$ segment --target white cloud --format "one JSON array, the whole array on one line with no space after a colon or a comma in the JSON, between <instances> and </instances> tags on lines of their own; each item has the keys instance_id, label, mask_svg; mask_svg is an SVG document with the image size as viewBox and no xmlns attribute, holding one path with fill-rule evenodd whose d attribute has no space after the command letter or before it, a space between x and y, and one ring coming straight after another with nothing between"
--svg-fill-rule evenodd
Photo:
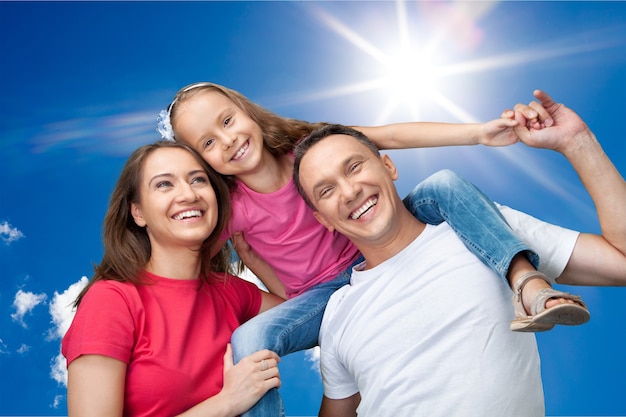
<instances>
[{"instance_id":1,"label":"white cloud","mask_svg":"<svg viewBox=\"0 0 626 417\"><path fill-rule=\"evenodd\" d=\"M11 226L7 221L3 221L5 222L0 223L0 237L7 245L25 236L21 231L16 228Z\"/></svg>"},{"instance_id":2,"label":"white cloud","mask_svg":"<svg viewBox=\"0 0 626 417\"><path fill-rule=\"evenodd\" d=\"M75 315L75 311L72 307L72 303L80 292L88 282L88 278L83 275L80 280L70 286L62 293L55 292L50 305L49 310L54 326L49 332L48 339L61 339L67 331ZM51 362L51 368L50 377L60 384L67 386L67 372L65 359L60 352ZM55 402L60 399L55 398Z\"/></svg>"},{"instance_id":3,"label":"white cloud","mask_svg":"<svg viewBox=\"0 0 626 417\"><path fill-rule=\"evenodd\" d=\"M28 313L32 311L36 306L44 302L47 298L46 294L37 294L30 292L26 292L19 289L17 293L16 293L13 305L16 311L15 313L11 314L12 319L21 325L25 328L28 327L24 321L24 316Z\"/></svg>"},{"instance_id":4,"label":"white cloud","mask_svg":"<svg viewBox=\"0 0 626 417\"><path fill-rule=\"evenodd\" d=\"M312 369L317 371L320 372L320 350L319 346L317 346L312 348L305 351L305 355L306 359L312 363L311 368Z\"/></svg>"},{"instance_id":5,"label":"white cloud","mask_svg":"<svg viewBox=\"0 0 626 417\"><path fill-rule=\"evenodd\" d=\"M56 409L60 407L62 400L66 397L63 395L56 395L54 398L53 402L51 405L52 408Z\"/></svg>"},{"instance_id":6,"label":"white cloud","mask_svg":"<svg viewBox=\"0 0 626 417\"><path fill-rule=\"evenodd\" d=\"M62 338L68 329L74 316L75 312L72 306L74 301L80 292L88 283L88 278L84 276L75 283L70 285L65 291L61 293L55 292L49 307L49 311L51 316L54 327L50 332L50 338L54 339L58 338Z\"/></svg>"},{"instance_id":7,"label":"white cloud","mask_svg":"<svg viewBox=\"0 0 626 417\"><path fill-rule=\"evenodd\" d=\"M23 344L18 348L17 353L22 354L26 353L27 352L30 350L30 346L26 345L27 344Z\"/></svg>"},{"instance_id":8,"label":"white cloud","mask_svg":"<svg viewBox=\"0 0 626 417\"><path fill-rule=\"evenodd\" d=\"M67 385L67 374L66 361L64 356L60 352L56 357L51 360L51 370L50 375L53 380L62 385L66 387Z\"/></svg>"},{"instance_id":9,"label":"white cloud","mask_svg":"<svg viewBox=\"0 0 626 417\"><path fill-rule=\"evenodd\" d=\"M0 341L0 355L7 354L8 356L9 352L7 346L1 338Z\"/></svg>"}]
</instances>

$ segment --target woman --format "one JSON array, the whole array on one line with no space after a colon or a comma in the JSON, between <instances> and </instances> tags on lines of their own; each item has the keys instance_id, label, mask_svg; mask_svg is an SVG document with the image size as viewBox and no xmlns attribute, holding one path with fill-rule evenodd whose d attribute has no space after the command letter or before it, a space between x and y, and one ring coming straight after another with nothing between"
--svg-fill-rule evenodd
<instances>
[{"instance_id":1,"label":"woman","mask_svg":"<svg viewBox=\"0 0 626 417\"><path fill-rule=\"evenodd\" d=\"M139 148L127 161L113 194L104 223L104 256L92 279L76 300L77 313L63 341L62 350L68 364L68 416L134 416L213 415L236 416L250 408L270 389L280 385L276 354L268 350L255 352L234 366L229 342L233 332L241 323L279 303L281 299L261 291L254 285L226 273L226 254L222 252L211 258L211 248L218 239L229 217L229 200L228 187L191 148L179 143L161 142Z\"/></svg>"}]
</instances>

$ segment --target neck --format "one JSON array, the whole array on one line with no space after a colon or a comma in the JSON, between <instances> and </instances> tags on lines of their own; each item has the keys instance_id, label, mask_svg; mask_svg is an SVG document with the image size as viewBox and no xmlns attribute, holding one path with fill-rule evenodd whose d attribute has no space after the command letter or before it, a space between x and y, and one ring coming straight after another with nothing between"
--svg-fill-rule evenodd
<instances>
[{"instance_id":1,"label":"neck","mask_svg":"<svg viewBox=\"0 0 626 417\"><path fill-rule=\"evenodd\" d=\"M422 233L425 228L425 224L416 219L408 210L401 210L394 219L394 225L384 237L373 242L372 241L354 242L366 260L366 269L370 269L375 267L388 260L403 250L409 245Z\"/></svg>"},{"instance_id":2,"label":"neck","mask_svg":"<svg viewBox=\"0 0 626 417\"><path fill-rule=\"evenodd\" d=\"M198 278L200 273L200 267L199 250L191 248L164 248L152 246L152 255L145 268L148 271L157 275L173 279L190 280Z\"/></svg>"},{"instance_id":3,"label":"neck","mask_svg":"<svg viewBox=\"0 0 626 417\"><path fill-rule=\"evenodd\" d=\"M258 169L253 172L247 173L244 175L237 176L237 179L245 184L249 188L260 193L269 193L274 192L284 187L290 180L293 174L293 161L289 155L274 156L269 151L265 150Z\"/></svg>"}]
</instances>

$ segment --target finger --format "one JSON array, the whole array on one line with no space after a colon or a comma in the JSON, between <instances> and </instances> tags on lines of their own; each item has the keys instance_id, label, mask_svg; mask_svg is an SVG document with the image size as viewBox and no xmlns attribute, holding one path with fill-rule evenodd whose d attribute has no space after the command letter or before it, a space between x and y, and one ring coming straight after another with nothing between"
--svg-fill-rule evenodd
<instances>
[{"instance_id":1,"label":"finger","mask_svg":"<svg viewBox=\"0 0 626 417\"><path fill-rule=\"evenodd\" d=\"M505 109L501 114L500 118L505 119L513 119L514 117L514 111L509 109Z\"/></svg>"},{"instance_id":2,"label":"finger","mask_svg":"<svg viewBox=\"0 0 626 417\"><path fill-rule=\"evenodd\" d=\"M533 95L542 103L545 108L548 108L556 104L557 104L552 98L552 97L545 92L541 90L534 90Z\"/></svg>"},{"instance_id":3,"label":"finger","mask_svg":"<svg viewBox=\"0 0 626 417\"><path fill-rule=\"evenodd\" d=\"M516 113L520 113L525 117L526 121L534 121L538 119L539 115L539 114L536 110L532 105L532 103L527 104L517 103L514 108Z\"/></svg>"},{"instance_id":4,"label":"finger","mask_svg":"<svg viewBox=\"0 0 626 417\"><path fill-rule=\"evenodd\" d=\"M546 109L543 104L538 102L534 101L528 105L538 114L537 120L544 126L548 127L552 125L553 121L550 114Z\"/></svg>"},{"instance_id":5,"label":"finger","mask_svg":"<svg viewBox=\"0 0 626 417\"><path fill-rule=\"evenodd\" d=\"M515 112L515 118L518 123L518 126L513 128L514 131L520 141L524 142L529 136L529 131L527 125L527 121L524 115L519 112Z\"/></svg>"},{"instance_id":6,"label":"finger","mask_svg":"<svg viewBox=\"0 0 626 417\"><path fill-rule=\"evenodd\" d=\"M280 357L274 352L268 349L264 349L251 354L250 357L254 362L259 362L263 359L272 359L278 362L280 361Z\"/></svg>"},{"instance_id":7,"label":"finger","mask_svg":"<svg viewBox=\"0 0 626 417\"><path fill-rule=\"evenodd\" d=\"M226 349L226 351L224 355L224 372L228 371L230 369L234 366L234 361L232 352L232 348L230 343L228 343Z\"/></svg>"}]
</instances>

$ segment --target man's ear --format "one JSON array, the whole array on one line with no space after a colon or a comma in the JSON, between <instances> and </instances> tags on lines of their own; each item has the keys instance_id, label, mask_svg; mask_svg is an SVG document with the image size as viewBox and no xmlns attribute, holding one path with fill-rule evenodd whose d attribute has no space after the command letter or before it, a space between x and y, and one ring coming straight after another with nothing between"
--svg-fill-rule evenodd
<instances>
[{"instance_id":1,"label":"man's ear","mask_svg":"<svg viewBox=\"0 0 626 417\"><path fill-rule=\"evenodd\" d=\"M132 215L135 222L139 227L145 227L146 225L141 209L137 204L133 203L131 203L131 215Z\"/></svg>"},{"instance_id":2,"label":"man's ear","mask_svg":"<svg viewBox=\"0 0 626 417\"><path fill-rule=\"evenodd\" d=\"M334 232L334 228L320 212L314 211L313 214L317 221L321 224L331 232Z\"/></svg>"},{"instance_id":3,"label":"man's ear","mask_svg":"<svg viewBox=\"0 0 626 417\"><path fill-rule=\"evenodd\" d=\"M387 154L383 154L381 157L383 164L387 170L389 172L392 179L394 181L398 179L398 173L397 169L395 165L391 159Z\"/></svg>"}]
</instances>

